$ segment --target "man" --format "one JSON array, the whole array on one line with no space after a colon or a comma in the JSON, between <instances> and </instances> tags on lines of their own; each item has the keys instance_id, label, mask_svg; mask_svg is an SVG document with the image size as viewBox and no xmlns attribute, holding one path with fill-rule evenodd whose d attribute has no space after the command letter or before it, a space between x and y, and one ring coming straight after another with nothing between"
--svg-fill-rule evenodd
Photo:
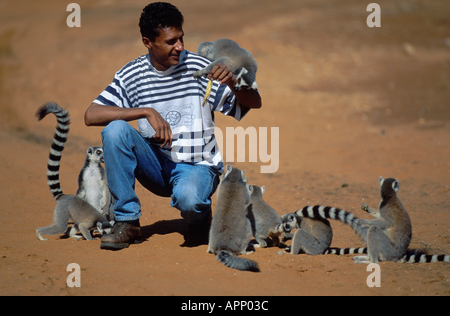
<instances>
[{"instance_id":1,"label":"man","mask_svg":"<svg viewBox=\"0 0 450 316\"><path fill-rule=\"evenodd\" d=\"M112 194L116 200L114 210L117 221L111 233L102 237L101 249L123 249L141 237L139 219L141 212L140 202L134 190L136 179L146 188L157 195L171 197L171 205L179 209L183 218L188 222L189 234L192 243L197 238L206 237L211 220L211 198L219 182L218 176L223 166L214 135L214 112L218 111L240 120L251 108L260 108L262 104L258 90L234 90L235 81L230 70L225 65L217 65L206 78L195 79L191 74L209 64L208 60L185 50L183 42L183 17L176 7L168 3L151 3L143 9L139 23L143 43L149 54L141 56L130 62L115 74L114 80L93 102L85 113L86 126L106 126L102 131L103 149L108 182ZM204 106L205 91L209 79L215 80L212 91ZM126 122L138 120L138 131Z\"/></svg>"}]
</instances>

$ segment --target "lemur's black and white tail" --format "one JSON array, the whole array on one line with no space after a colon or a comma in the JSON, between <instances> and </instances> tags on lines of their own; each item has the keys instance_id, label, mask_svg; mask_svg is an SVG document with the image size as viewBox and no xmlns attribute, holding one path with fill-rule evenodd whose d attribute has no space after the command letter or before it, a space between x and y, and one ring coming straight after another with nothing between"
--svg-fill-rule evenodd
<instances>
[{"instance_id":1,"label":"lemur's black and white tail","mask_svg":"<svg viewBox=\"0 0 450 316\"><path fill-rule=\"evenodd\" d=\"M246 258L238 257L234 256L230 251L226 250L221 250L216 256L217 260L222 263L226 266L231 268L236 269L243 271L260 272L259 268L257 263L252 260Z\"/></svg>"},{"instance_id":2,"label":"lemur's black and white tail","mask_svg":"<svg viewBox=\"0 0 450 316\"><path fill-rule=\"evenodd\" d=\"M345 224L350 225L353 230L365 241L366 241L368 227L364 226L359 223L359 218L355 216L351 213L338 208L333 207L316 205L317 206L306 206L302 209L295 212L296 215L300 217L306 217L314 219L329 219L338 220Z\"/></svg>"},{"instance_id":3,"label":"lemur's black and white tail","mask_svg":"<svg viewBox=\"0 0 450 316\"><path fill-rule=\"evenodd\" d=\"M331 254L339 255L356 254L367 254L367 247L351 248L337 248L331 247L333 248L328 248L324 253L324 255Z\"/></svg>"},{"instance_id":4,"label":"lemur's black and white tail","mask_svg":"<svg viewBox=\"0 0 450 316\"><path fill-rule=\"evenodd\" d=\"M36 116L40 122L43 118L50 113L53 113L57 119L57 124L51 147L48 162L47 175L49 188L56 202L60 196L64 195L60 185L59 175L60 161L69 130L70 124L70 117L68 111L63 109L57 104L53 102L48 102L38 109Z\"/></svg>"},{"instance_id":5,"label":"lemur's black and white tail","mask_svg":"<svg viewBox=\"0 0 450 316\"><path fill-rule=\"evenodd\" d=\"M408 253L401 259L397 262L406 263L426 263L445 262L450 262L450 255L432 255L426 254L420 251L416 251L412 253Z\"/></svg>"}]
</instances>

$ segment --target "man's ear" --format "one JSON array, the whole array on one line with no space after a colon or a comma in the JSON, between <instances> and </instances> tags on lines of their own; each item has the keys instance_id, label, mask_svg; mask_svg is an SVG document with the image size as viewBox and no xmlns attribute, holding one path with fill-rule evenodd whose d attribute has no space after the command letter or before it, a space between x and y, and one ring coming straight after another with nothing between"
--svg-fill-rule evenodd
<instances>
[{"instance_id":1,"label":"man's ear","mask_svg":"<svg viewBox=\"0 0 450 316\"><path fill-rule=\"evenodd\" d=\"M142 41L145 47L148 47L146 48L151 49L152 47L152 43L150 39L146 37L142 37Z\"/></svg>"}]
</instances>

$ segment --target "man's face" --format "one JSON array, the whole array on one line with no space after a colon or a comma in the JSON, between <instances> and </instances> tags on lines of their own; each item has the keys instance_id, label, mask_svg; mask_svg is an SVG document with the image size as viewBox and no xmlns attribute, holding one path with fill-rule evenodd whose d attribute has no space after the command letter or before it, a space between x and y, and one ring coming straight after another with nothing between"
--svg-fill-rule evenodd
<instances>
[{"instance_id":1,"label":"man's face","mask_svg":"<svg viewBox=\"0 0 450 316\"><path fill-rule=\"evenodd\" d=\"M167 27L169 28L160 29L160 35L152 41L145 37L142 38L144 45L148 48L149 52L150 59L153 65L157 70L162 71L166 70L172 66L179 64L180 53L184 50L184 46L183 39L184 33L181 27Z\"/></svg>"}]
</instances>

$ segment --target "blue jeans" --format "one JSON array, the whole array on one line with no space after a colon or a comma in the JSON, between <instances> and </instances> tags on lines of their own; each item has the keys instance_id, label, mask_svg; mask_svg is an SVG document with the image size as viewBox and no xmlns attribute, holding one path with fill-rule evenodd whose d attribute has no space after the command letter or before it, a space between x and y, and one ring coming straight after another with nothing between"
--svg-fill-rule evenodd
<instances>
[{"instance_id":1,"label":"blue jeans","mask_svg":"<svg viewBox=\"0 0 450 316\"><path fill-rule=\"evenodd\" d=\"M152 144L140 135L138 131L125 121L113 121L102 130L102 134L105 166L110 191L116 200L114 207L115 216L118 221L129 221L138 219L141 215L141 204L135 192L135 178L139 181L143 186L153 193L160 196L171 197L171 205L181 211L181 215L188 223L195 224L201 222L211 211L211 197L215 191L219 182L218 171L212 167L185 163L176 163L160 153L158 146Z\"/></svg>"}]
</instances>

